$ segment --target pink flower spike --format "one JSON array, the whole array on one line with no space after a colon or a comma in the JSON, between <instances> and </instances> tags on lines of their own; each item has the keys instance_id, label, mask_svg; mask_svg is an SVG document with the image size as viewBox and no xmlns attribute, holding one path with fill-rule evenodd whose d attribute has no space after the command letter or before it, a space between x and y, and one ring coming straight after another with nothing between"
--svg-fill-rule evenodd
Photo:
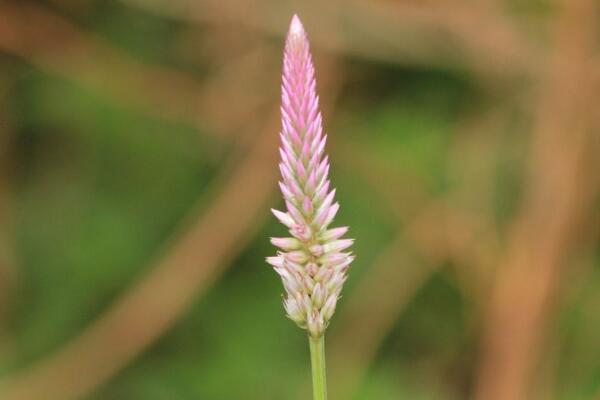
<instances>
[{"instance_id":1,"label":"pink flower spike","mask_svg":"<svg viewBox=\"0 0 600 400\"><path fill-rule=\"evenodd\" d=\"M291 164L287 155L285 151L281 146L279 149L281 159L284 164L289 168L291 168Z\"/></svg>"},{"instance_id":2,"label":"pink flower spike","mask_svg":"<svg viewBox=\"0 0 600 400\"><path fill-rule=\"evenodd\" d=\"M296 160L296 173L299 182L303 182L306 181L307 177L307 172L301 159Z\"/></svg>"},{"instance_id":3,"label":"pink flower spike","mask_svg":"<svg viewBox=\"0 0 600 400\"><path fill-rule=\"evenodd\" d=\"M336 203L331 206L329 210L329 213L326 219L323 224L323 228L327 228L329 225L333 220L339 210L339 203L336 202Z\"/></svg>"},{"instance_id":4,"label":"pink flower spike","mask_svg":"<svg viewBox=\"0 0 600 400\"><path fill-rule=\"evenodd\" d=\"M339 228L334 228L326 231L319 235L319 239L323 241L328 241L335 240L346 234L349 228L347 227L337 227Z\"/></svg>"},{"instance_id":5,"label":"pink flower spike","mask_svg":"<svg viewBox=\"0 0 600 400\"><path fill-rule=\"evenodd\" d=\"M347 258L351 256L351 254L349 253L327 253L319 258L318 261L324 265L335 266L344 262Z\"/></svg>"},{"instance_id":6,"label":"pink flower spike","mask_svg":"<svg viewBox=\"0 0 600 400\"><path fill-rule=\"evenodd\" d=\"M329 189L330 182L327 180L325 180L322 185L320 185L314 196L315 201L317 204L321 203L324 199Z\"/></svg>"},{"instance_id":7,"label":"pink flower spike","mask_svg":"<svg viewBox=\"0 0 600 400\"><path fill-rule=\"evenodd\" d=\"M290 190L283 182L279 182L279 186L283 196L284 196L284 198L289 200L293 199L294 195L293 194Z\"/></svg>"},{"instance_id":8,"label":"pink flower spike","mask_svg":"<svg viewBox=\"0 0 600 400\"><path fill-rule=\"evenodd\" d=\"M283 224L291 228L293 227L295 223L294 221L289 214L279 211L280 210L271 209L272 212L279 221Z\"/></svg>"},{"instance_id":9,"label":"pink flower spike","mask_svg":"<svg viewBox=\"0 0 600 400\"><path fill-rule=\"evenodd\" d=\"M305 187L307 194L313 194L315 191L317 182L316 177L316 171L313 170L307 180Z\"/></svg>"},{"instance_id":10,"label":"pink flower spike","mask_svg":"<svg viewBox=\"0 0 600 400\"><path fill-rule=\"evenodd\" d=\"M278 268L282 268L284 265L284 261L283 257L277 256L275 257L267 257L266 259L267 263L271 264L274 267Z\"/></svg>"},{"instance_id":11,"label":"pink flower spike","mask_svg":"<svg viewBox=\"0 0 600 400\"><path fill-rule=\"evenodd\" d=\"M312 214L313 210L313 204L311 199L307 196L306 196L303 201L302 210L305 215L308 215Z\"/></svg>"},{"instance_id":12,"label":"pink flower spike","mask_svg":"<svg viewBox=\"0 0 600 400\"><path fill-rule=\"evenodd\" d=\"M327 139L327 135L324 135L321 141L318 145L316 149L316 153L320 156L323 153Z\"/></svg>"},{"instance_id":13,"label":"pink flower spike","mask_svg":"<svg viewBox=\"0 0 600 400\"><path fill-rule=\"evenodd\" d=\"M301 243L298 239L292 238L271 238L271 243L276 246L284 250L290 251L291 250L296 250L300 248L301 247Z\"/></svg>"},{"instance_id":14,"label":"pink flower spike","mask_svg":"<svg viewBox=\"0 0 600 400\"><path fill-rule=\"evenodd\" d=\"M305 242L309 241L312 237L313 233L310 227L306 225L299 224L295 224L290 231L290 233L297 238Z\"/></svg>"},{"instance_id":15,"label":"pink flower spike","mask_svg":"<svg viewBox=\"0 0 600 400\"><path fill-rule=\"evenodd\" d=\"M296 224L300 224L305 225L306 223L305 218L300 211L294 204L293 202L286 200L285 202L288 210L288 214L292 216L292 217L296 223Z\"/></svg>"},{"instance_id":16,"label":"pink flower spike","mask_svg":"<svg viewBox=\"0 0 600 400\"><path fill-rule=\"evenodd\" d=\"M331 201L332 203L335 193L335 188L329 194L323 201L319 207L316 213L315 218L315 224L321 227L325 228L328 224L324 222L329 218L332 208Z\"/></svg>"},{"instance_id":17,"label":"pink flower spike","mask_svg":"<svg viewBox=\"0 0 600 400\"><path fill-rule=\"evenodd\" d=\"M290 24L284 52L281 101L280 162L279 166L282 177L279 186L285 201L286 211L271 210L277 219L290 229L291 237L272 238L271 242L282 250L276 257L268 257L267 262L272 265L281 278L285 289L284 308L289 318L315 338L322 336L334 312L348 268L353 259L352 253L341 253L353 244L353 240L341 238L348 231L347 227L327 229L337 213L339 205L335 200L336 189L330 189L329 172L329 160L325 152L327 137L323 130L319 101L316 91L315 73L307 35L299 18L294 16Z\"/></svg>"},{"instance_id":18,"label":"pink flower spike","mask_svg":"<svg viewBox=\"0 0 600 400\"><path fill-rule=\"evenodd\" d=\"M342 251L348 248L353 244L354 240L352 239L342 239L340 240L335 240L323 245L323 249L324 253L326 253Z\"/></svg>"}]
</instances>

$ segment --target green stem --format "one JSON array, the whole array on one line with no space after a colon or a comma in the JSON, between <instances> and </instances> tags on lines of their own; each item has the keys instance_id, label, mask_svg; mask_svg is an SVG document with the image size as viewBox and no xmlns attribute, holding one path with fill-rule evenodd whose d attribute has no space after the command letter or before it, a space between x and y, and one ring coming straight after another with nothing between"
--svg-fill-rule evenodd
<instances>
[{"instance_id":1,"label":"green stem","mask_svg":"<svg viewBox=\"0 0 600 400\"><path fill-rule=\"evenodd\" d=\"M310 350L311 356L312 375L313 387L313 400L327 400L326 378L325 359L324 338L324 334L318 338L314 338L309 335Z\"/></svg>"}]
</instances>

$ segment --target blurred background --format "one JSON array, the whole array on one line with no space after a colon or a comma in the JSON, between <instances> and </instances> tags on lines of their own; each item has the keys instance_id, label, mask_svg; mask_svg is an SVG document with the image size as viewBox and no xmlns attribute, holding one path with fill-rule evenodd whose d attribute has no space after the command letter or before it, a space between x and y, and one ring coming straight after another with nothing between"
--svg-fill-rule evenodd
<instances>
[{"instance_id":1,"label":"blurred background","mask_svg":"<svg viewBox=\"0 0 600 400\"><path fill-rule=\"evenodd\" d=\"M310 399L309 357L306 334L283 316L280 281L263 259L275 252L268 239L286 232L268 210L283 205L277 190L278 105L283 39L293 12L301 15L312 44L332 166L332 180L342 206L336 225L350 225L357 257L327 337L328 376L331 399L494 400L600 400L600 204L598 200L600 131L600 5L597 0L255 1L192 0L15 0L0 2L0 399L8 400Z\"/></svg>"}]
</instances>

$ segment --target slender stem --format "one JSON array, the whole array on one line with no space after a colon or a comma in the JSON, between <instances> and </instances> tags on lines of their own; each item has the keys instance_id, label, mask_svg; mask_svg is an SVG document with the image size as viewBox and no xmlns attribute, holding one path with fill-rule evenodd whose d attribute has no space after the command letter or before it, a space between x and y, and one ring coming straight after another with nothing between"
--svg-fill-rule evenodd
<instances>
[{"instance_id":1,"label":"slender stem","mask_svg":"<svg viewBox=\"0 0 600 400\"><path fill-rule=\"evenodd\" d=\"M313 387L313 400L327 400L326 378L325 357L324 335L322 335L318 338L314 338L309 335L310 350L311 356L312 377Z\"/></svg>"}]
</instances>

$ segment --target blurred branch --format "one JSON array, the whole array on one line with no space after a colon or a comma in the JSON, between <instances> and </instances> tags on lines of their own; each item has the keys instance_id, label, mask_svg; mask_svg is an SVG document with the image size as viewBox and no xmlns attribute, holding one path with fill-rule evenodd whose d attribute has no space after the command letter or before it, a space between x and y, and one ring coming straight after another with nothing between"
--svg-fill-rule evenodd
<instances>
[{"instance_id":1,"label":"blurred branch","mask_svg":"<svg viewBox=\"0 0 600 400\"><path fill-rule=\"evenodd\" d=\"M336 143L335 157L344 166L350 169L360 178L369 184L382 199L382 203L386 205L386 212L390 212L396 220L403 220L430 199L430 198L419 177L409 172L394 170L377 154L358 144L348 141Z\"/></svg>"},{"instance_id":2,"label":"blurred branch","mask_svg":"<svg viewBox=\"0 0 600 400\"><path fill-rule=\"evenodd\" d=\"M90 88L119 102L132 105L152 114L169 119L188 121L198 126L212 128L208 133L237 131L240 127L239 122L251 116L275 94L264 89L263 80L249 75L249 71L258 72L263 76L278 76L274 68L273 57L261 47L253 47L242 56L231 62L211 76L207 83L203 83L195 76L163 66L143 64L96 35L83 31L64 18L39 5L20 2L1 2L0 7L0 49L23 58L43 70Z\"/></svg>"},{"instance_id":3,"label":"blurred branch","mask_svg":"<svg viewBox=\"0 0 600 400\"><path fill-rule=\"evenodd\" d=\"M449 170L459 158L464 164L469 156L474 157L479 175L453 189L445 198L437 200L427 193L419 178L405 171L394 171L372 152L348 143L337 145L342 150L338 158L369 184L378 194L399 223L408 222L411 236L425 254L433 254L437 248L471 272L487 274L499 252L499 239L493 221L470 203L459 209L460 202L475 201L486 211L486 197L491 189L487 184L492 181L491 168L487 170L480 161L485 156L491 164L493 158L485 151L495 144L490 137L481 135L478 143L471 138L469 142L470 148L456 144L449 160ZM459 128L463 131L487 127L490 132L499 122L497 113L493 111L480 117L469 119L472 126ZM430 211L418 219L412 217L417 213L422 212L424 203L430 205ZM471 196L476 192L477 200L467 200L465 191ZM473 179L478 179L481 188L477 193ZM427 214L431 218L423 218ZM431 236L431 232L439 233Z\"/></svg>"},{"instance_id":4,"label":"blurred branch","mask_svg":"<svg viewBox=\"0 0 600 400\"><path fill-rule=\"evenodd\" d=\"M456 268L458 281L467 298L470 298L475 306L481 308L488 293L501 250L501 240L498 226L493 218L494 213L496 174L499 155L498 150L504 135L504 124L510 120L511 114L504 104L479 108L461 119L451 138L446 172L452 184L446 196L448 205L462 218L453 223L457 231L451 238L453 244L450 249L454 268Z\"/></svg>"},{"instance_id":5,"label":"blurred branch","mask_svg":"<svg viewBox=\"0 0 600 400\"><path fill-rule=\"evenodd\" d=\"M273 143L278 122L276 108L266 124L260 126L261 135L257 137L245 160L237 166L231 175L224 176L218 186L224 185L211 205L204 213L200 221L188 229L159 264L140 282L123 295L107 312L95 321L82 333L49 358L41 361L3 381L0 387L0 398L9 400L66 399L81 398L107 380L155 340L184 312L188 305L212 284L249 239L257 218L264 214L275 187L275 147ZM239 200L244 198L244 206L240 207Z\"/></svg>"},{"instance_id":6,"label":"blurred branch","mask_svg":"<svg viewBox=\"0 0 600 400\"><path fill-rule=\"evenodd\" d=\"M311 34L311 38L316 45L338 52L378 61L418 65L446 67L463 67L464 54L469 54L470 67L487 74L520 74L534 71L536 63L540 62L539 51L528 38L521 34L502 16L479 10L474 7L460 6L454 2L448 5L417 5L406 2L381 2L360 0L323 2L311 1L295 4L293 9L289 4L263 0L248 2L237 2L232 6L216 0L195 1L191 0L180 0L165 2L149 0L126 0L131 3L158 13L195 21L243 24L270 34L282 35L289 17L295 12L302 14Z\"/></svg>"},{"instance_id":7,"label":"blurred branch","mask_svg":"<svg viewBox=\"0 0 600 400\"><path fill-rule=\"evenodd\" d=\"M386 245L365 277L351 294L347 303L331 328L328 351L330 363L329 371L333 376L331 389L336 398L351 398L373 361L381 344L410 301L429 278L445 260L458 254L464 254L461 258L478 261L481 257L468 253L475 241L486 240L486 232L481 229L470 231L481 224L474 224L472 218L458 214L446 206L444 202L428 198L415 177L395 175L378 159L363 148L359 150L347 142L336 159L349 166L382 197L388 208L398 221L407 221L405 227Z\"/></svg>"},{"instance_id":8,"label":"blurred branch","mask_svg":"<svg viewBox=\"0 0 600 400\"><path fill-rule=\"evenodd\" d=\"M332 398L350 399L360 385L381 344L410 301L436 269L439 263L425 262L407 245L405 236L398 233L380 254L359 286L351 295L331 329L328 352L330 364Z\"/></svg>"},{"instance_id":9,"label":"blurred branch","mask_svg":"<svg viewBox=\"0 0 600 400\"><path fill-rule=\"evenodd\" d=\"M82 398L102 384L142 352L174 323L192 301L196 299L212 284L252 237L252 230L261 225L256 221L269 214L266 210L275 190L278 170L276 166L277 135L280 111L278 106L272 107L266 118L259 118L255 126L245 127L256 135L245 135L247 147L239 147L232 162L223 168L224 173L214 186L219 192L200 220L177 239L162 261L146 276L126 293L107 311L81 333L53 355L0 382L0 398L10 400L61 400ZM341 80L339 74L334 74L335 66L332 60L325 60L320 71L320 87L327 87L329 105L336 98ZM239 156L244 157L242 162L237 161Z\"/></svg>"},{"instance_id":10,"label":"blurred branch","mask_svg":"<svg viewBox=\"0 0 600 400\"><path fill-rule=\"evenodd\" d=\"M471 226L443 204L431 199L425 206L413 213L414 217L409 220L405 229L398 233L382 251L364 279L355 291L351 292L348 302L342 310L329 335L330 372L333 376L331 389L336 398L351 398L360 385L380 346L408 304L436 270L456 253L456 240L464 235L456 232ZM474 241L475 235L467 235Z\"/></svg>"},{"instance_id":11,"label":"blurred branch","mask_svg":"<svg viewBox=\"0 0 600 400\"><path fill-rule=\"evenodd\" d=\"M12 184L13 164L12 153L14 134L10 116L7 110L6 95L13 83L2 80L0 87L0 122L0 157L0 357L5 349L6 331L5 323L14 289L16 276L15 262L10 231L13 229L11 217L12 205Z\"/></svg>"},{"instance_id":12,"label":"blurred branch","mask_svg":"<svg viewBox=\"0 0 600 400\"><path fill-rule=\"evenodd\" d=\"M508 244L507 254L500 266L492 295L484 333L481 366L476 394L476 398L483 400L522 400L531 398L531 381L544 339L543 330L549 318L554 295L559 287L563 264L579 238L581 222L586 219L597 191L598 184L593 159L598 149L592 146L593 135L589 135L593 87L588 80L595 72L593 59L597 4L592 0L563 0L555 29L555 47L539 96L540 106L536 114L532 148L529 182L520 214L515 222Z\"/></svg>"},{"instance_id":13,"label":"blurred branch","mask_svg":"<svg viewBox=\"0 0 600 400\"><path fill-rule=\"evenodd\" d=\"M434 5L408 2L375 2L364 0L354 0L357 9L352 14L356 24L359 20L372 21L372 32L381 32L389 38L405 38L407 44L425 49L424 59L438 60L451 66L467 67L484 76L508 76L535 73L542 49L534 45L530 38L519 32L514 24L499 10L491 12L485 8L461 2L443 2ZM463 66L465 55L467 56L467 65Z\"/></svg>"},{"instance_id":14,"label":"blurred branch","mask_svg":"<svg viewBox=\"0 0 600 400\"><path fill-rule=\"evenodd\" d=\"M453 235L456 225L452 224L451 213L443 205L433 199L415 213L415 217L410 219L405 229L397 234L381 253L365 278L354 292L331 330L330 350L331 372L334 376L332 390L336 398L351 398L360 385L380 346L408 304L432 275L451 255ZM428 232L427 240L423 240L422 231Z\"/></svg>"}]
</instances>

